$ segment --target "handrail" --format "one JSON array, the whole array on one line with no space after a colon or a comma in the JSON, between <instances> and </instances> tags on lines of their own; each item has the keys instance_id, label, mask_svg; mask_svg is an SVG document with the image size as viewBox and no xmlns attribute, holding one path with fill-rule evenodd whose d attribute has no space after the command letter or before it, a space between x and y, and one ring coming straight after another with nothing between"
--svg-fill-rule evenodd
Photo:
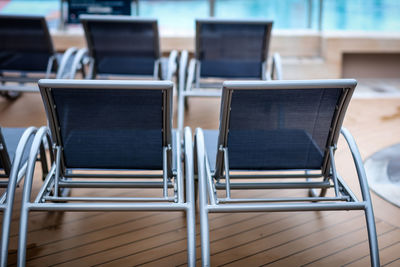
<instances>
[{"instance_id":1,"label":"handrail","mask_svg":"<svg viewBox=\"0 0 400 267\"><path fill-rule=\"evenodd\" d=\"M314 5L315 5L314 1L309 0L305 0L305 3L307 11L306 18L306 22L307 28L311 29L312 27ZM65 25L66 19L65 15L67 12L65 9L67 0L60 0L60 22L58 26L59 30L65 30ZM323 11L324 0L319 0L318 3L317 23L317 27L318 31L322 31ZM140 0L131 0L131 5L132 15L140 16ZM210 17L216 17L216 8L215 10L217 0L208 0L208 8ZM135 6L135 8L132 7Z\"/></svg>"}]
</instances>

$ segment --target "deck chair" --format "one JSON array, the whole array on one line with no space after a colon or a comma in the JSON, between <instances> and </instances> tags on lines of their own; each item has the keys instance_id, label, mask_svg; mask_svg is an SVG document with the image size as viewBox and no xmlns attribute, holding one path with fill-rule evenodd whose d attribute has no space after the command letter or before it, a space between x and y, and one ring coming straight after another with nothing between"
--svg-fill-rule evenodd
<instances>
[{"instance_id":1,"label":"deck chair","mask_svg":"<svg viewBox=\"0 0 400 267\"><path fill-rule=\"evenodd\" d=\"M172 82L168 81L61 80L40 80L39 85L49 122L50 133L47 127L40 128L33 142L32 153L37 149L37 142L52 132L55 161L37 197L31 202L31 190L33 179L34 162L30 157L23 192L20 228L18 260L21 266L25 261L28 216L29 212L38 211L183 211L187 213L188 246L188 263L193 267L195 260L195 228L194 189L192 160L192 138L189 128L185 134L185 147L191 148L184 151L185 165L186 199L184 193L184 183L182 171L180 132L172 130ZM68 196L62 191L70 188L98 188L142 188L131 193L131 197L96 197L85 195ZM138 196L147 188L158 188L156 194L148 197Z\"/></svg>"},{"instance_id":2,"label":"deck chair","mask_svg":"<svg viewBox=\"0 0 400 267\"><path fill-rule=\"evenodd\" d=\"M31 144L37 130L34 126L26 129L22 128L0 128L0 187L3 191L0 197L0 209L3 213L2 233L1 238L0 266L7 266L7 261L10 227L11 223L15 190L18 185L26 173L27 162ZM42 170L45 175L48 170L47 168L46 157L44 147L41 141L39 148L40 158L42 165Z\"/></svg>"},{"instance_id":3,"label":"deck chair","mask_svg":"<svg viewBox=\"0 0 400 267\"><path fill-rule=\"evenodd\" d=\"M280 57L277 53L273 56L271 72L267 66L269 46L273 21L257 20L237 20L215 19L197 19L196 27L195 57L191 59L187 69L188 55L187 51L183 51L180 58L179 71L179 82L178 127L182 131L184 122L184 110L187 106L187 97L220 97L222 81L229 79L250 79L257 80L282 79L282 68L280 65Z\"/></svg>"},{"instance_id":4,"label":"deck chair","mask_svg":"<svg viewBox=\"0 0 400 267\"><path fill-rule=\"evenodd\" d=\"M156 19L151 19L137 18L126 16L81 15L80 20L84 28L88 49L81 55L85 64L89 65L89 70L86 77L91 79L109 77L132 77L132 76L155 79L172 80L177 68L177 51L172 51L168 58L162 57L159 44L158 24Z\"/></svg>"},{"instance_id":5,"label":"deck chair","mask_svg":"<svg viewBox=\"0 0 400 267\"><path fill-rule=\"evenodd\" d=\"M316 80L312 81L282 81L224 82L222 93L221 110L219 131L196 130L195 143L199 184L199 196L202 256L203 265L209 266L210 260L208 214L224 212L259 212L337 210L364 210L365 214L369 239L371 262L372 266L379 266L378 246L373 212L370 195L363 165L356 143L348 131L342 128L343 118L356 85L356 80ZM340 132L344 137L352 154L357 172L363 200L358 200L338 173L335 163L334 154ZM281 189L279 198L271 197L265 192L265 198L240 198L234 196L233 191L241 189ZM309 191L309 195L304 194L291 197L281 195L289 190L302 188ZM239 177L240 181L232 181Z\"/></svg>"},{"instance_id":6,"label":"deck chair","mask_svg":"<svg viewBox=\"0 0 400 267\"><path fill-rule=\"evenodd\" d=\"M41 16L11 15L0 15L0 91L2 95L10 99L16 98L23 92L38 92L37 81L42 78L62 78L68 76L71 70L70 68L78 49L74 48L70 48L63 54L56 53L54 49L45 18Z\"/></svg>"}]
</instances>

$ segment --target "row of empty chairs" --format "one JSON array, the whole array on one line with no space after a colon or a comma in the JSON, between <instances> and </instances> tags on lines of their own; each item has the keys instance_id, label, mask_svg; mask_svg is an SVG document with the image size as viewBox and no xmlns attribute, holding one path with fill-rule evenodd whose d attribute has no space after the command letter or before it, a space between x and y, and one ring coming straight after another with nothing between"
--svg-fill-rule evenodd
<instances>
[{"instance_id":1,"label":"row of empty chairs","mask_svg":"<svg viewBox=\"0 0 400 267\"><path fill-rule=\"evenodd\" d=\"M231 21L197 20L196 50L195 57L189 61L188 52L182 52L178 60L176 51L168 59L161 59L159 52L157 23L150 19L82 17L89 49L76 50L66 78L74 78L74 68L83 72L86 63L90 70L81 74L90 78L107 76L136 74L153 78L172 80L173 72L178 71L178 130L172 129L174 82L168 81L47 79L38 81L49 124L38 129L28 128L17 147L3 142L0 157L6 180L3 185L8 187L0 206L4 211L1 256L1 266L7 265L8 238L13 198L16 185L25 176L20 214L18 265L23 267L26 259L27 231L30 211L182 211L186 213L187 241L187 262L190 267L196 264L196 202L195 174L198 178L198 195L202 266L211 266L209 238L208 214L222 212L259 212L337 210L364 210L370 247L371 266L379 266L378 246L372 205L361 157L353 138L342 126L346 110L356 85L356 80L268 81L272 75L280 78L279 56L274 57L276 73L267 70L268 48L272 23L257 21L245 24ZM197 96L221 96L219 131L196 129L194 140L189 126L182 131L184 106L187 98ZM362 196L360 201L347 185L336 169L335 152L340 133L346 139L354 160ZM121 197L71 194L71 188L144 188L157 189L157 195L143 194ZM42 162L43 184L36 197L31 194L38 158ZM238 198L233 191L243 189L266 190L261 198ZM122 39L132 30L132 20L144 35L138 43L129 38ZM139 49L140 58L131 59L139 64L134 66L127 63L130 56L137 54L122 47L123 41ZM270 194L270 189L285 191L304 188L304 194L296 196ZM207 87L220 88L219 92L198 90L205 83ZM45 147L48 147L50 166L46 165ZM108 39L105 33L113 30L116 36ZM15 156L6 153L12 147L16 147ZM3 162L3 154L9 156L8 165ZM222 82L227 79L257 79ZM251 40L248 48L243 39ZM125 67L132 68L126 72L121 71ZM111 40L118 40L117 44L110 44ZM234 32L239 29L239 38Z\"/></svg>"},{"instance_id":2,"label":"row of empty chairs","mask_svg":"<svg viewBox=\"0 0 400 267\"><path fill-rule=\"evenodd\" d=\"M185 106L187 107L187 97L220 97L221 93L220 87L224 79L254 79L259 80L282 79L279 53L272 57L271 67L268 67L268 54L273 22L263 20L240 20L200 19L196 20L196 44L194 58L189 60L189 53L183 50L179 56L176 50L171 51L167 58L161 55L157 20L122 16L108 16L82 15L80 19L85 33L87 48L79 49L71 48L64 53L64 58L60 59L54 51L45 20L41 17L1 16L2 22L0 36L5 42L4 47L0 47L3 62L0 66L4 84L0 89L8 95L20 90L31 91L32 87L21 87L21 83L38 81L37 71L45 74L44 78L50 78L51 72L59 67L55 78L75 78L78 71L87 79L128 78L145 78L167 80L173 80L176 76L179 103L178 108L178 130L183 131ZM32 76L32 72L37 74Z\"/></svg>"}]
</instances>

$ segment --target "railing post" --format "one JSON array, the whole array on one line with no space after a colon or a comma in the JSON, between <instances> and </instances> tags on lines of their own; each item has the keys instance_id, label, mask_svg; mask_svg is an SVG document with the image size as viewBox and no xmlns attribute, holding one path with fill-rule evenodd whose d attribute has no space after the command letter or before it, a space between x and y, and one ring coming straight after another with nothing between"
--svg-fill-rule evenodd
<instances>
[{"instance_id":1,"label":"railing post","mask_svg":"<svg viewBox=\"0 0 400 267\"><path fill-rule=\"evenodd\" d=\"M307 0L308 15L307 22L307 28L310 29L312 28L312 13L313 9L312 6L313 8L312 0Z\"/></svg>"},{"instance_id":2,"label":"railing post","mask_svg":"<svg viewBox=\"0 0 400 267\"><path fill-rule=\"evenodd\" d=\"M209 0L209 6L210 14L209 12L210 17L214 17L215 15L215 0Z\"/></svg>"},{"instance_id":3,"label":"railing post","mask_svg":"<svg viewBox=\"0 0 400 267\"><path fill-rule=\"evenodd\" d=\"M322 31L322 27L323 11L323 0L319 0L319 6L318 21L318 31Z\"/></svg>"},{"instance_id":4,"label":"railing post","mask_svg":"<svg viewBox=\"0 0 400 267\"><path fill-rule=\"evenodd\" d=\"M64 1L66 0L60 0L60 19L59 24L58 26L59 30L65 30L65 18L64 13L65 15L64 8Z\"/></svg>"},{"instance_id":5,"label":"railing post","mask_svg":"<svg viewBox=\"0 0 400 267\"><path fill-rule=\"evenodd\" d=\"M136 16L139 16L140 12L139 11L139 0L132 0L131 8L133 8L133 3L134 1L135 5Z\"/></svg>"}]
</instances>

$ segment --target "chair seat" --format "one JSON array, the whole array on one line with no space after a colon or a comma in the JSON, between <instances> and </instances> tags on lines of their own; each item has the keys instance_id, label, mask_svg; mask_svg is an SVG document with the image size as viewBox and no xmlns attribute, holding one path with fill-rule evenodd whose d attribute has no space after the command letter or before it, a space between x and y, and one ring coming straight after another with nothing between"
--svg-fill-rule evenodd
<instances>
[{"instance_id":1,"label":"chair seat","mask_svg":"<svg viewBox=\"0 0 400 267\"><path fill-rule=\"evenodd\" d=\"M231 150L240 150L229 154L230 168L235 169L247 170L254 169L263 169L267 170L274 169L278 170L283 169L288 169L290 165L302 165L306 163L312 164L310 166L314 168L320 164L323 158L323 154L308 134L303 131L294 129L279 129L272 131L259 131L255 132L243 131L243 133L237 134L235 138L241 138L241 134L248 136L257 135L255 136L263 135L264 143L257 143L257 149L264 153L256 157L242 156L247 154L248 150L252 150L251 146L253 145L237 147L233 145L230 146ZM205 144L211 172L215 170L218 141L218 130L203 130ZM291 153L285 150L292 150L293 146L297 148L298 153ZM283 142L276 140L278 137L286 139ZM238 159L235 155L239 155ZM281 158L285 158L284 162Z\"/></svg>"},{"instance_id":2,"label":"chair seat","mask_svg":"<svg viewBox=\"0 0 400 267\"><path fill-rule=\"evenodd\" d=\"M306 169L320 169L323 162L324 154L316 143L311 134L307 131L302 129L289 128L263 130L258 129L246 130L242 130L230 129L228 136L229 158L229 164L231 169L258 170L283 170Z\"/></svg>"},{"instance_id":3,"label":"chair seat","mask_svg":"<svg viewBox=\"0 0 400 267\"><path fill-rule=\"evenodd\" d=\"M207 154L211 172L214 172L216 163L217 150L218 142L218 130L203 130L205 146L206 146L206 152Z\"/></svg>"},{"instance_id":4,"label":"chair seat","mask_svg":"<svg viewBox=\"0 0 400 267\"><path fill-rule=\"evenodd\" d=\"M2 128L3 137L4 137L7 149L8 154L11 164L13 163L14 158L17 147L20 139L26 129L24 128ZM28 161L27 160L29 156L29 149L26 149L24 152L21 163L22 162ZM27 144L27 147L30 147L33 140L31 137Z\"/></svg>"}]
</instances>

